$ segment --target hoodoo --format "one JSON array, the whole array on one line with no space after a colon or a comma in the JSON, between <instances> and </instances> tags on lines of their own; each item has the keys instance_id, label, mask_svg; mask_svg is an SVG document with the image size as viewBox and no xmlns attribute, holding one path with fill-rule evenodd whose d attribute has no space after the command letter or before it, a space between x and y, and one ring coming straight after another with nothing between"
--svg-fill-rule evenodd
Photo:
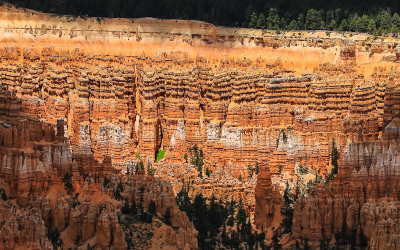
<instances>
[{"instance_id":1,"label":"hoodoo","mask_svg":"<svg viewBox=\"0 0 400 250\"><path fill-rule=\"evenodd\" d=\"M373 249L400 249L400 111L400 68L397 60L399 38L319 31L291 31L281 32L222 27L199 21L165 20L150 18L131 19L88 18L54 15L3 5L0 11L0 248L5 249L145 249L250 248L306 247L355 246Z\"/></svg>"}]
</instances>

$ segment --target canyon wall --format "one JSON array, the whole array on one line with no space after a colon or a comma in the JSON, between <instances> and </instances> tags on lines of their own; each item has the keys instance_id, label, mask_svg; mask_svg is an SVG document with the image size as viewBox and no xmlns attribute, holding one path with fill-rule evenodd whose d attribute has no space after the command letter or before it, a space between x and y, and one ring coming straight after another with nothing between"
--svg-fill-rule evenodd
<instances>
[{"instance_id":1,"label":"canyon wall","mask_svg":"<svg viewBox=\"0 0 400 250\"><path fill-rule=\"evenodd\" d=\"M376 39L364 34L344 34L320 32L286 32L279 34L258 30L216 27L206 23L193 21L145 19L112 19L63 17L2 6L0 10L0 80L3 88L21 99L21 111L35 118L35 122L58 128L58 134L47 135L61 141L55 146L42 146L48 158L59 159L52 169L45 170L46 174L62 176L66 168L83 173L97 169L112 171L132 172L138 160L137 153L145 164L156 168L155 176L171 183L173 192L178 192L183 179L190 180L193 194L200 192L209 197L242 199L258 228L264 230L271 226L280 204L280 192L288 183L295 184L297 168L301 165L322 175L328 173L332 167L330 162L333 139L342 158L338 177L328 186L318 187L296 207L293 237L311 239L326 240L339 231L340 226L316 226L312 223L314 214L300 218L306 209L317 209L313 202L349 202L346 194L353 191L340 192L345 198L336 198L335 183L345 190L353 190L353 180L364 179L354 183L366 183L369 175L353 174L356 162L362 166L355 158L365 156L356 146L384 141L388 130L397 125L390 121L398 117L396 88L399 75L396 49L399 41L393 38ZM363 226L363 232L371 243L381 247L380 231L366 220L351 224L351 228ZM200 174L185 156L195 144L203 150L205 163ZM361 217L380 204L368 201L367 196L357 203L362 208ZM374 157L390 168L386 163L388 146L373 146L381 148ZM26 176L39 193L46 184L45 179ZM22 201L27 196L25 187L10 192ZM165 150L165 158L155 164L156 151ZM32 166L46 166L45 159L32 159ZM334 213L331 208L322 208L331 221ZM376 187L372 186L363 193L374 196ZM15 144L24 143L24 135L18 134ZM1 175L10 180L9 170L2 170ZM36 141L46 141L46 131ZM388 195L384 193L375 196L378 200ZM3 140L9 148L14 145ZM7 116L16 112L8 110ZM388 171L384 176L393 176ZM382 173L378 165L376 172ZM398 171L395 164L392 171Z\"/></svg>"},{"instance_id":2,"label":"canyon wall","mask_svg":"<svg viewBox=\"0 0 400 250\"><path fill-rule=\"evenodd\" d=\"M0 249L55 249L59 247L85 249L89 246L99 249L126 249L134 237L143 237L140 230L133 232L131 228L142 223L120 213L124 200L131 203L134 198L145 210L153 200L158 208L158 217L162 218L168 208L170 212L170 223L166 224L158 220L154 225L163 225L156 242L151 240L148 246L157 248L157 244L165 244L174 249L197 249L197 232L185 214L178 209L171 184L158 178L138 175L132 176L121 176L106 160L102 163L97 162L88 169L80 167L79 163L73 159L70 146L66 141L63 121L59 119L55 125L39 120L37 116L23 112L24 102L11 91L7 90L6 85L0 85L0 211ZM122 190L119 199L115 194L119 184ZM135 247L141 248L136 242ZM149 228L154 230L152 224Z\"/></svg>"},{"instance_id":3,"label":"canyon wall","mask_svg":"<svg viewBox=\"0 0 400 250\"><path fill-rule=\"evenodd\" d=\"M398 112L399 98L399 89L398 84L387 84L384 103L383 126L384 130L379 140L367 140L349 143L345 148L341 166L338 176L330 184L320 184L313 189L309 197L299 200L295 208L293 224L293 238L306 239L318 245L323 241L330 242L333 238L337 241L345 239L353 239L352 243L373 249L400 249L399 227L400 189L399 133L400 117Z\"/></svg>"}]
</instances>

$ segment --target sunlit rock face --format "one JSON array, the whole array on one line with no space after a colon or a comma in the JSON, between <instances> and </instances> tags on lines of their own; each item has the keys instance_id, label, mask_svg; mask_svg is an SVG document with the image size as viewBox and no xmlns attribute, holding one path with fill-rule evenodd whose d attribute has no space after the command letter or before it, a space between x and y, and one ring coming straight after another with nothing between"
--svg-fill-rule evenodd
<instances>
[{"instance_id":1,"label":"sunlit rock face","mask_svg":"<svg viewBox=\"0 0 400 250\"><path fill-rule=\"evenodd\" d=\"M0 107L3 116L14 117L19 112L35 117L34 121L23 121L23 129L0 128L1 148L18 148L18 151L1 150L0 177L15 185L10 194L23 203L29 192L40 193L54 182L59 184L65 171L81 172L120 170L125 173L134 171L139 156L144 165L157 168L155 176L171 183L173 194L180 190L182 179L191 183L191 194L201 193L206 197L242 199L259 230L265 230L277 221L283 187L296 183L299 164L322 175L330 171L333 139L339 151L340 173L332 183L315 187L308 198L300 200L296 206L292 237L313 240L329 240L342 229L345 220L349 233L356 233L360 244L381 247L395 241L395 228L383 237L378 226L367 219L374 214L376 222L389 223L380 217L380 200L389 197L388 204L395 209L398 199L396 158L400 101L398 93L398 63L384 59L396 54L397 39L374 40L362 34L349 37L340 34L320 32L284 33L280 35L257 30L217 27L203 22L153 19L149 18L133 20L58 17L41 13L0 7L0 81L4 90L19 98L19 104L4 99ZM102 223L94 226L87 221L88 234L94 230L101 233L99 240L111 236L101 227L116 218L99 214ZM191 163L191 149L196 144L203 153L204 163L201 174ZM155 164L156 153L161 149L166 151L165 158ZM33 141L32 152L24 150ZM194 245L189 239L185 244Z\"/></svg>"},{"instance_id":2,"label":"sunlit rock face","mask_svg":"<svg viewBox=\"0 0 400 250\"><path fill-rule=\"evenodd\" d=\"M125 217L121 217L121 208L125 199L131 203L133 199L147 209L152 201L157 204L160 217L169 209L171 217L171 221L157 239L158 244L165 244L177 249L197 249L197 232L185 214L178 209L172 187L169 182L156 177L139 175L129 176L122 175L112 167L108 159L101 163L97 162L92 166L85 166L75 162L65 135L63 120L58 120L56 126L39 120L38 117L23 112L23 101L1 85L0 90L0 190L1 197L0 232L0 249L51 249L59 247L53 240L56 232L64 248L77 247L84 248L95 245L100 249L127 249L130 235ZM121 201L115 199L115 188L118 184L122 186ZM65 174L71 174L70 179L71 187L67 190ZM105 184L106 178L109 184Z\"/></svg>"},{"instance_id":3,"label":"sunlit rock face","mask_svg":"<svg viewBox=\"0 0 400 250\"><path fill-rule=\"evenodd\" d=\"M384 129L381 137L376 140L368 140L361 142L354 142L345 147L341 167L338 175L330 184L321 184L315 187L308 198L299 200L295 208L293 227L293 237L301 239L307 239L318 244L322 241L330 241L335 237L354 239L356 245L368 246L374 249L398 249L400 245L398 222L400 218L399 213L400 205L399 201L400 193L399 182L400 184L399 117L398 112L384 107L383 122ZM397 106L399 93L399 88L392 85L386 90L384 103L385 107Z\"/></svg>"}]
</instances>

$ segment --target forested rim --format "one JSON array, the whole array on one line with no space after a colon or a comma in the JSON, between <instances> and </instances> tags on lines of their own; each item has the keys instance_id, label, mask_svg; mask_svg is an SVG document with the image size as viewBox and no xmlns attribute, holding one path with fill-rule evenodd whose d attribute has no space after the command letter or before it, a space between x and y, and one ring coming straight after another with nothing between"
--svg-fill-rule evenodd
<instances>
[{"instance_id":1,"label":"forested rim","mask_svg":"<svg viewBox=\"0 0 400 250\"><path fill-rule=\"evenodd\" d=\"M16 6L46 12L66 15L98 17L120 17L129 18L150 17L170 19L185 19L206 21L218 25L237 27L245 27L278 30L329 30L366 32L376 35L400 32L400 16L396 13L400 13L400 0L365 0L361 1L349 0L333 0L329 1L313 0L8 0L2 1Z\"/></svg>"}]
</instances>

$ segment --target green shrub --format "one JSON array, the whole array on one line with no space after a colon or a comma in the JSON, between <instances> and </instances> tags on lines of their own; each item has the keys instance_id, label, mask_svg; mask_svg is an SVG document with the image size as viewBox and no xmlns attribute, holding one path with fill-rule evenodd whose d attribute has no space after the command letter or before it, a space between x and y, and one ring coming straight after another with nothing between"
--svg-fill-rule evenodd
<instances>
[{"instance_id":1,"label":"green shrub","mask_svg":"<svg viewBox=\"0 0 400 250\"><path fill-rule=\"evenodd\" d=\"M163 159L166 151L164 150L159 150L158 152L157 150L156 159L156 163Z\"/></svg>"}]
</instances>

